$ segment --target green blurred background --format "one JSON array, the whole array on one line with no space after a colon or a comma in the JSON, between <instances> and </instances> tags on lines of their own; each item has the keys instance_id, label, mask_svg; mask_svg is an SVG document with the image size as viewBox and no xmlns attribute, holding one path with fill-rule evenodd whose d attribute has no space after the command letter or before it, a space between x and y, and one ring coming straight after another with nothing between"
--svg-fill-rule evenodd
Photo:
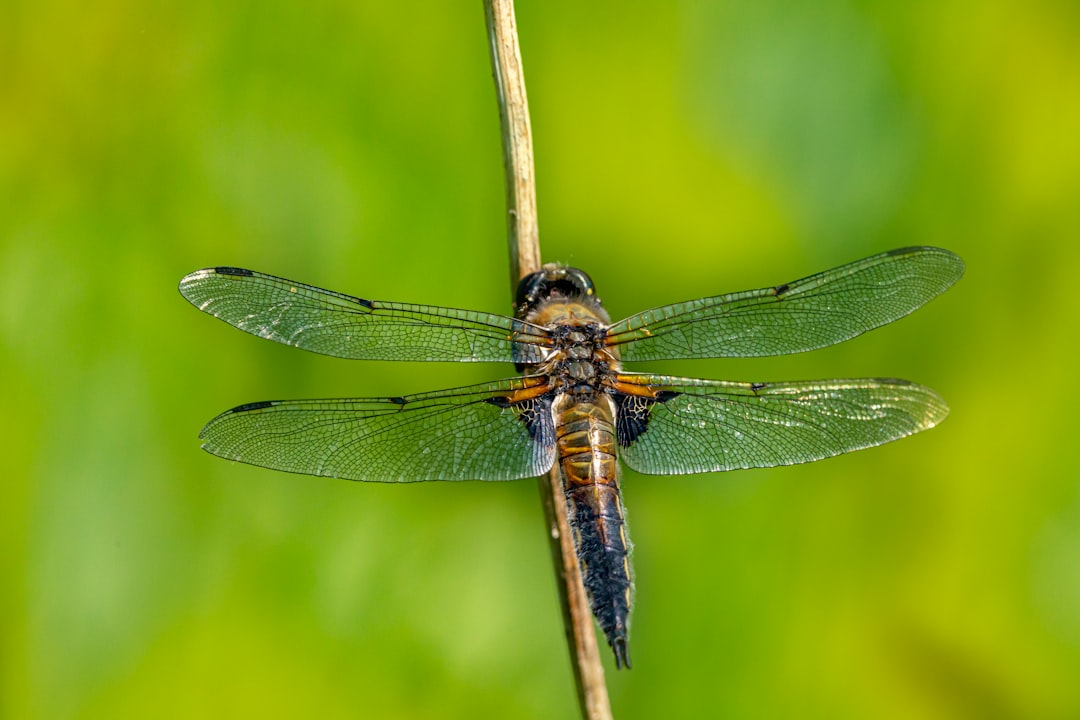
<instances>
[{"instance_id":1,"label":"green blurred background","mask_svg":"<svg viewBox=\"0 0 1080 720\"><path fill-rule=\"evenodd\" d=\"M0 714L14 718L222 717L573 718L575 703L535 482L372 486L282 474L221 461L198 450L197 430L223 408L260 399L404 394L504 377L511 367L349 363L259 341L195 311L175 291L180 276L203 265L240 265L367 297L509 311L499 131L480 3L9 1L0 4L0 438ZM705 377L762 380L874 375L908 377L938 389L953 409L941 428L889 446L801 467L684 477L624 476L637 577L631 671L607 674L616 717L1080 718L1080 462L1077 455L1080 193L1080 6L1067 0L727 2L523 3L517 8L535 132L543 256L587 268L615 318L666 302L779 283L896 246L943 245L966 259L967 278L913 317L835 348L788 358L668 363L656 369Z\"/></svg>"}]
</instances>

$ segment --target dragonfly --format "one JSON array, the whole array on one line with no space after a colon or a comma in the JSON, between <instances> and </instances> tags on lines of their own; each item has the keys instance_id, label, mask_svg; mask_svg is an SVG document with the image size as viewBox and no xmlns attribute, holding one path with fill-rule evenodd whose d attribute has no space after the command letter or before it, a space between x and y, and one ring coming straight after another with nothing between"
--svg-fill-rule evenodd
<instances>
[{"instance_id":1,"label":"dragonfly","mask_svg":"<svg viewBox=\"0 0 1080 720\"><path fill-rule=\"evenodd\" d=\"M275 470L367 482L506 481L543 475L555 468L561 479L582 580L594 616L614 654L616 668L630 667L628 640L632 577L620 485L620 461L637 472L662 476L801 464L884 443L934 427L947 416L948 406L934 390L902 379L878 378L769 382L711 380L626 371L623 363L699 358L756 357L805 352L838 343L906 316L952 286L965 272L960 257L936 247L908 247L885 252L792 282L660 306L611 323L587 273L553 263L523 278L518 288L513 316L435 306L369 300L241 268L213 266L183 277L178 289L195 307L252 335L320 354L349 359L413 361L514 362L519 374L510 379L411 395L347 399L259 401L237 406L213 418L201 431L202 448L217 456Z\"/></svg>"}]
</instances>

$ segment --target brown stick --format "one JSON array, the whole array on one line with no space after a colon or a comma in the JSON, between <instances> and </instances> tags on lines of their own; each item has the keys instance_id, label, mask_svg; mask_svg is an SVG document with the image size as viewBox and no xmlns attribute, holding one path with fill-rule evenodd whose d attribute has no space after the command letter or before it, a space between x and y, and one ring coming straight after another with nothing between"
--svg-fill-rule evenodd
<instances>
[{"instance_id":1,"label":"brown stick","mask_svg":"<svg viewBox=\"0 0 1080 720\"><path fill-rule=\"evenodd\" d=\"M540 269L540 259L531 132L525 87L512 0L484 0L492 65L499 105L503 141L508 213L508 229L512 290L525 275ZM565 495L557 468L538 480L563 611L565 630L583 718L587 720L611 720L611 712L590 609L583 585L569 525Z\"/></svg>"},{"instance_id":2,"label":"brown stick","mask_svg":"<svg viewBox=\"0 0 1080 720\"><path fill-rule=\"evenodd\" d=\"M508 235L511 271L511 293L515 292L520 278L540 269L541 264L538 234L532 142L527 100L512 0L484 0L492 65L499 107L503 141L505 178L506 182Z\"/></svg>"}]
</instances>

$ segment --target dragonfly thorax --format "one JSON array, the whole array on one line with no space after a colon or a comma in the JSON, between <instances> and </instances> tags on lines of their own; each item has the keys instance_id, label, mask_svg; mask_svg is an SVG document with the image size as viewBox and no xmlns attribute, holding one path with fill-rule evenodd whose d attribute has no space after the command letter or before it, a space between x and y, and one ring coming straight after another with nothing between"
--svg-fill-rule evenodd
<instances>
[{"instance_id":1,"label":"dragonfly thorax","mask_svg":"<svg viewBox=\"0 0 1080 720\"><path fill-rule=\"evenodd\" d=\"M522 369L548 375L560 386L566 389L582 386L597 388L602 377L617 368L618 357L607 347L607 328L611 320L595 294L591 278L579 269L546 264L543 269L524 278L520 284L517 297L519 317L547 329L552 343L542 362L532 366L518 365Z\"/></svg>"},{"instance_id":2,"label":"dragonfly thorax","mask_svg":"<svg viewBox=\"0 0 1080 720\"><path fill-rule=\"evenodd\" d=\"M587 385L595 386L602 376L612 371L618 360L606 346L606 327L596 321L580 324L557 324L551 327L551 336L554 346L546 362L541 366L541 371L552 376L567 386Z\"/></svg>"}]
</instances>

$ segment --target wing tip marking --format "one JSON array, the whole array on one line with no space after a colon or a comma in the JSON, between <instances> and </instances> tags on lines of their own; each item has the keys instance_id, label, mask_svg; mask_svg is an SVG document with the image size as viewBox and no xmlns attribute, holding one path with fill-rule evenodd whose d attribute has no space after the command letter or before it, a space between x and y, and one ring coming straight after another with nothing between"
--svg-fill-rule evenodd
<instances>
[{"instance_id":1,"label":"wing tip marking","mask_svg":"<svg viewBox=\"0 0 1080 720\"><path fill-rule=\"evenodd\" d=\"M230 266L218 266L213 268L212 267L212 272L219 275L246 277L254 276L254 272L248 269Z\"/></svg>"},{"instance_id":2,"label":"wing tip marking","mask_svg":"<svg viewBox=\"0 0 1080 720\"><path fill-rule=\"evenodd\" d=\"M274 401L255 401L237 406L228 411L228 413L240 413L254 411L268 408L274 405Z\"/></svg>"}]
</instances>

